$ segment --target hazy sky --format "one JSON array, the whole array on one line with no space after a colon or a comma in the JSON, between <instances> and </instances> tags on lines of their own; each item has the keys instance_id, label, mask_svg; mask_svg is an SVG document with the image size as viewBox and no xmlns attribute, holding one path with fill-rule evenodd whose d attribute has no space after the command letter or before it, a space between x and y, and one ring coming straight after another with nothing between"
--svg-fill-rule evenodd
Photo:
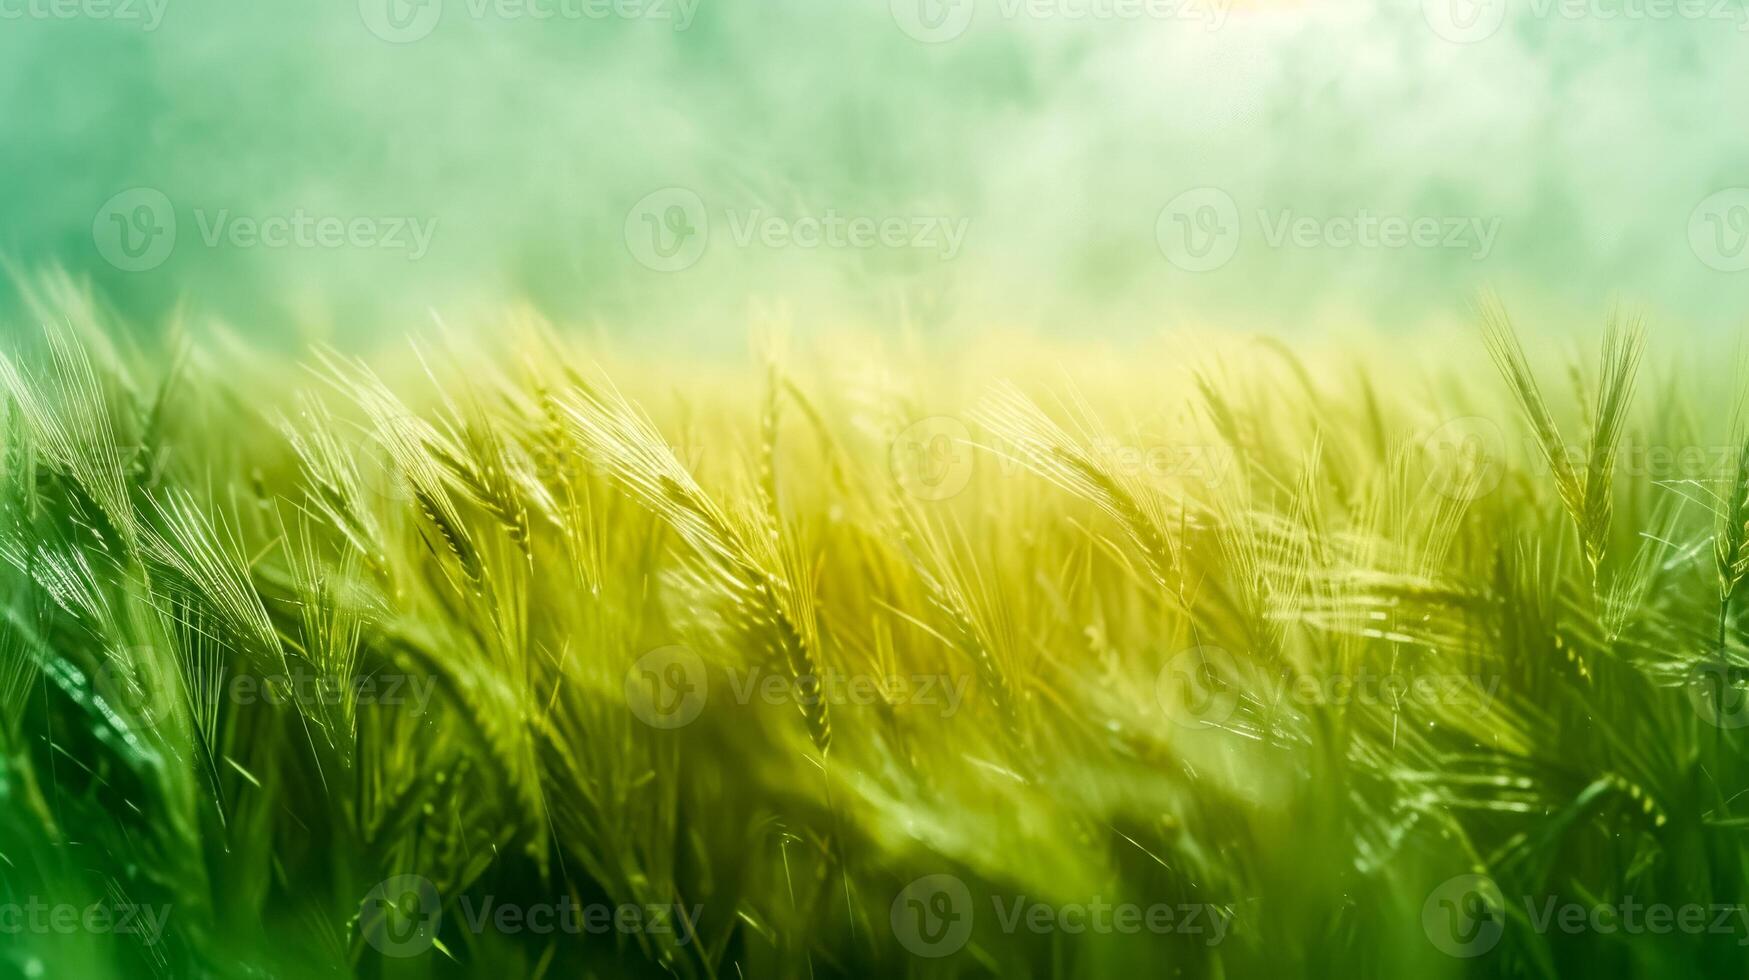
<instances>
[{"instance_id":1,"label":"hazy sky","mask_svg":"<svg viewBox=\"0 0 1749 980\"><path fill-rule=\"evenodd\" d=\"M1477 288L1497 289L1530 319L1592 320L1616 298L1647 308L1673 329L1738 327L1749 303L1749 197L1749 139L1749 18L1739 0L1431 0L1423 4L1229 2L1216 0L271 0L0 0L0 251L25 270L56 263L91 279L123 308L152 319L180 300L271 336L305 329L361 337L439 310L459 313L519 301L620 332L682 330L739 343L751 310L789 308L797 325L847 323L950 331L1016 324L1078 336L1121 335L1191 322L1291 332L1347 323L1398 331L1461 317Z\"/></svg>"}]
</instances>

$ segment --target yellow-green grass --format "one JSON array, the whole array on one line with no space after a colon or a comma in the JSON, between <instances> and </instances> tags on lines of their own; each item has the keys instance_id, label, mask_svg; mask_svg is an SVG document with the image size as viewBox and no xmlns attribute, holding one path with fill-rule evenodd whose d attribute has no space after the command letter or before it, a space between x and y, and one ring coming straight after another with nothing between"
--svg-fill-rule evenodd
<instances>
[{"instance_id":1,"label":"yellow-green grass","mask_svg":"<svg viewBox=\"0 0 1749 980\"><path fill-rule=\"evenodd\" d=\"M27 925L6 938L4 968L26 976L1001 976L1672 975L1744 969L1749 926L1638 932L1542 919L1547 908L1734 906L1744 898L1740 580L1749 558L1734 356L1690 364L1623 319L1582 354L1519 340L1499 308L1446 349L1356 338L1295 343L1199 333L1109 350L1002 335L977 344L759 334L742 360L717 364L588 341L519 313L359 356L314 348L291 360L213 334L134 350L86 304L64 298L41 336L0 359L4 441L0 654L0 903L164 910L161 933ZM682 908L669 928L537 929L531 909Z\"/></svg>"}]
</instances>

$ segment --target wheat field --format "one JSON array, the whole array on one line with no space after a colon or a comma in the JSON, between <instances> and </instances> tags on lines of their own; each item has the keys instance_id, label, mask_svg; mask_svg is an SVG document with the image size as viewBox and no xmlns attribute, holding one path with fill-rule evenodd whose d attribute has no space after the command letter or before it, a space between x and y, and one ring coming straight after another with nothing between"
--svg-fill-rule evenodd
<instances>
[{"instance_id":1,"label":"wheat field","mask_svg":"<svg viewBox=\"0 0 1749 980\"><path fill-rule=\"evenodd\" d=\"M213 331L141 345L85 294L63 285L0 355L0 595L0 974L23 977L1169 977L1726 976L1746 969L1743 577L1749 570L1749 466L1737 359L1690 363L1629 314L1555 346L1484 301L1472 331L1419 351L1375 341L1174 334L1119 350L1004 335L967 343L753 330L742 356L712 360L593 340L520 311L360 351L313 344L288 356Z\"/></svg>"}]
</instances>

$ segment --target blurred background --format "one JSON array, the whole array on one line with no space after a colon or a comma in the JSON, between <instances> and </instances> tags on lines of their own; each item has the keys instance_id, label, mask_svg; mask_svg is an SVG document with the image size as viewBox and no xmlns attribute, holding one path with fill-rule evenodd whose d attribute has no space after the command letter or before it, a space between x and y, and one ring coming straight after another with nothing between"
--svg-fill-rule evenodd
<instances>
[{"instance_id":1,"label":"blurred background","mask_svg":"<svg viewBox=\"0 0 1749 980\"><path fill-rule=\"evenodd\" d=\"M264 340L358 343L416 324L527 303L558 319L618 335L740 347L750 316L785 315L798 331L843 326L950 334L1019 328L1072 338L1120 338L1188 324L1293 333L1353 329L1406 332L1463 322L1478 290L1499 291L1527 326L1595 323L1616 299L1649 311L1661 327L1707 333L1737 327L1749 303L1749 136L1739 105L1749 86L1749 14L1739 0L1437 0L1379 3L1260 0L306 0L0 0L0 251L16 273L61 268L92 283L119 310L151 330L178 310L222 319Z\"/></svg>"}]
</instances>

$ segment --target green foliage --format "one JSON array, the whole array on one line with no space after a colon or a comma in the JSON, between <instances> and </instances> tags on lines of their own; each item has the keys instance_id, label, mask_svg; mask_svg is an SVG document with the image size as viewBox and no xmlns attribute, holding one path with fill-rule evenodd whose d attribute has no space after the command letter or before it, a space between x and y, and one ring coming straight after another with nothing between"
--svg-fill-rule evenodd
<instances>
[{"instance_id":1,"label":"green foliage","mask_svg":"<svg viewBox=\"0 0 1749 980\"><path fill-rule=\"evenodd\" d=\"M1706 411L1712 377L1635 406L1643 331L1612 326L1596 377L1572 369L1578 398L1550 399L1504 314L1490 310L1485 339L1506 383L1473 358L1428 369L1399 356L1203 338L1123 360L1018 344L949 363L891 357L854 337L738 370L579 349L520 320L368 363L317 350L297 369L228 344L174 344L171 358L125 349L81 305L34 350L0 355L0 596L0 928L9 904L163 911L158 931L48 925L11 931L0 951L4 976L276 977L1343 976L1741 974L1749 928L1654 932L1551 925L1547 907L1737 905L1745 900L1743 631L1736 595L1749 556L1742 427ZM534 909L682 909L666 928L537 929ZM1177 928L1076 928L1081 907L1168 908ZM1451 914L1499 934L1454 956Z\"/></svg>"}]
</instances>

